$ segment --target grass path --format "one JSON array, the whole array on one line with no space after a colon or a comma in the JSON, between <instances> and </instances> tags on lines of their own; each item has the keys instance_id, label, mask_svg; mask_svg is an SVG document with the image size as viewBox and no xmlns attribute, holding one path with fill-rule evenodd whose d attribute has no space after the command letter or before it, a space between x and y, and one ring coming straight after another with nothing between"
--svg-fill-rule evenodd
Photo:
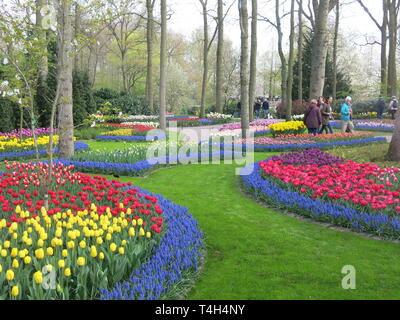
<instances>
[{"instance_id":1,"label":"grass path","mask_svg":"<svg viewBox=\"0 0 400 320\"><path fill-rule=\"evenodd\" d=\"M235 165L192 165L171 168L158 171L146 179L126 178L121 180L131 181L153 192L160 193L177 203L187 207L197 220L205 233L208 253L206 265L195 287L189 295L189 299L400 299L399 268L400 244L364 238L355 234L331 230L324 227L290 217L276 211L268 209L245 197L237 187L238 179L235 175ZM343 275L341 271L344 265L353 265L357 271L357 290L343 290L341 284ZM268 154L256 154L259 160L267 158Z\"/></svg>"}]
</instances>

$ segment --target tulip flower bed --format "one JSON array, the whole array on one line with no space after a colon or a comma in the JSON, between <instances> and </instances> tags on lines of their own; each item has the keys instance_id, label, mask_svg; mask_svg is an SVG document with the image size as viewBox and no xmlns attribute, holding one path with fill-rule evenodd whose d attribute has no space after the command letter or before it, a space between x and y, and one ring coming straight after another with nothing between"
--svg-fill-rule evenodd
<instances>
[{"instance_id":1,"label":"tulip flower bed","mask_svg":"<svg viewBox=\"0 0 400 320\"><path fill-rule=\"evenodd\" d=\"M24 151L2 152L0 154L0 160L14 160L24 158L34 158L36 154L36 150L24 150ZM80 142L75 142L75 151L77 152L89 149L88 145L84 143ZM48 149L39 149L39 156L44 156L48 153ZM55 148L54 150L55 156L58 152L58 148ZM39 147L43 148L43 145Z\"/></svg>"},{"instance_id":2,"label":"tulip flower bed","mask_svg":"<svg viewBox=\"0 0 400 320\"><path fill-rule=\"evenodd\" d=\"M30 137L22 139L22 142L19 137L13 136L0 136L0 151L5 153L21 151L26 150L33 150L35 147L35 143L34 138ZM42 146L49 145L50 140L50 136L38 136L36 138L38 146ZM53 139L54 145L58 144L58 136L54 134Z\"/></svg>"},{"instance_id":3,"label":"tulip flower bed","mask_svg":"<svg viewBox=\"0 0 400 320\"><path fill-rule=\"evenodd\" d=\"M323 221L350 228L358 231L367 232L391 238L400 239L400 199L399 195L400 187L399 179L400 175L400 169L396 168L385 169L373 164L350 161L330 155L319 150L305 150L279 156L275 156L246 168L242 172L242 181L255 195L280 208L289 209L303 215ZM250 175L244 174L249 171Z\"/></svg>"},{"instance_id":4,"label":"tulip flower bed","mask_svg":"<svg viewBox=\"0 0 400 320\"><path fill-rule=\"evenodd\" d=\"M178 282L182 282L181 273L197 269L203 248L202 237L196 222L184 208L174 205L167 200L125 183L100 177L92 177L72 171L73 167L58 164L54 167L52 183L46 186L49 197L49 208L45 210L43 198L38 191L43 179L48 176L48 166L42 163L36 164L5 164L9 172L0 177L0 202L2 206L0 217L0 279L0 299L86 299L107 298L121 298L115 294L105 294L107 290L111 290L121 281L130 280L128 299L158 299ZM155 277L148 277L152 272Z\"/></svg>"},{"instance_id":5,"label":"tulip flower bed","mask_svg":"<svg viewBox=\"0 0 400 320\"><path fill-rule=\"evenodd\" d=\"M270 129L273 136L274 137L280 135L296 135L304 133L307 128L306 127L303 121L288 121L286 122L282 122L270 125L269 128Z\"/></svg>"},{"instance_id":6,"label":"tulip flower bed","mask_svg":"<svg viewBox=\"0 0 400 320\"><path fill-rule=\"evenodd\" d=\"M166 138L166 135L164 133L160 133L151 135L149 131L155 130L155 128L134 124L136 125L121 125L119 124L114 126L119 127L126 128L128 129L121 129L102 133L101 135L96 137L96 140L117 141L152 141ZM136 129L129 129L134 128Z\"/></svg>"}]
</instances>

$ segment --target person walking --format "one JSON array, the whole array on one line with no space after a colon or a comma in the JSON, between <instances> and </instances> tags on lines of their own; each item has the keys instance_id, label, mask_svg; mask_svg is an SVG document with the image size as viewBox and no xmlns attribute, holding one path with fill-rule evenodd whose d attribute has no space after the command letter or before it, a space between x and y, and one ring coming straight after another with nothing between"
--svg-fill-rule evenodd
<instances>
[{"instance_id":1,"label":"person walking","mask_svg":"<svg viewBox=\"0 0 400 320\"><path fill-rule=\"evenodd\" d=\"M346 97L345 102L342 106L341 111L341 119L343 123L342 130L343 133L346 133L348 129L351 132L349 133L354 133L354 127L353 123L351 119L352 115L352 107L351 103L352 99L351 97Z\"/></svg>"},{"instance_id":2,"label":"person walking","mask_svg":"<svg viewBox=\"0 0 400 320\"><path fill-rule=\"evenodd\" d=\"M269 115L269 110L270 106L268 100L266 99L265 98L262 104L262 107L264 115L264 119L268 119Z\"/></svg>"},{"instance_id":3,"label":"person walking","mask_svg":"<svg viewBox=\"0 0 400 320\"><path fill-rule=\"evenodd\" d=\"M376 107L378 119L382 119L383 118L383 114L385 106L385 100L381 97L380 97L377 102Z\"/></svg>"},{"instance_id":4,"label":"person walking","mask_svg":"<svg viewBox=\"0 0 400 320\"><path fill-rule=\"evenodd\" d=\"M257 119L259 119L261 107L261 102L258 98L255 102L254 106L254 110L256 118Z\"/></svg>"},{"instance_id":5,"label":"person walking","mask_svg":"<svg viewBox=\"0 0 400 320\"><path fill-rule=\"evenodd\" d=\"M328 134L328 129L330 134L333 134L333 130L331 124L330 125L330 120L333 120L333 111L332 109L333 97L329 97L328 101L323 106L322 111L321 109L322 119L322 126L319 132L319 134L322 134L325 129L326 134Z\"/></svg>"},{"instance_id":6,"label":"person walking","mask_svg":"<svg viewBox=\"0 0 400 320\"><path fill-rule=\"evenodd\" d=\"M319 129L322 123L322 119L321 112L318 106L317 105L317 100L313 99L310 104L304 115L304 122L306 126L308 129L308 133L310 134L317 135Z\"/></svg>"},{"instance_id":7,"label":"person walking","mask_svg":"<svg viewBox=\"0 0 400 320\"><path fill-rule=\"evenodd\" d=\"M389 107L389 113L390 113L393 120L395 119L395 116L398 110L399 104L399 103L396 96L393 96L390 102Z\"/></svg>"}]
</instances>

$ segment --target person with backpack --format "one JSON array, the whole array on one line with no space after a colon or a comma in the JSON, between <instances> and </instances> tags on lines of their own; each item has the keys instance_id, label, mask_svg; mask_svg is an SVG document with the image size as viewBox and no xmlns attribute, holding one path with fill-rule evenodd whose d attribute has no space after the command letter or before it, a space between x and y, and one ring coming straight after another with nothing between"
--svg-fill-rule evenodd
<instances>
[{"instance_id":1,"label":"person with backpack","mask_svg":"<svg viewBox=\"0 0 400 320\"><path fill-rule=\"evenodd\" d=\"M381 96L378 100L376 107L378 118L378 119L382 119L385 106L385 100Z\"/></svg>"},{"instance_id":2,"label":"person with backpack","mask_svg":"<svg viewBox=\"0 0 400 320\"><path fill-rule=\"evenodd\" d=\"M395 116L398 110L399 103L396 96L393 96L389 105L389 113L391 114L393 121L395 118Z\"/></svg>"}]
</instances>

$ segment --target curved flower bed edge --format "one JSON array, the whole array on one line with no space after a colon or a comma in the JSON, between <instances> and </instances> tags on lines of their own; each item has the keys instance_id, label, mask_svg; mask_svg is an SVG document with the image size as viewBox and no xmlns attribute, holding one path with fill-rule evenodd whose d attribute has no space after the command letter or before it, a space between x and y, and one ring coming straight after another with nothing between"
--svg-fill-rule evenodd
<instances>
[{"instance_id":1,"label":"curved flower bed edge","mask_svg":"<svg viewBox=\"0 0 400 320\"><path fill-rule=\"evenodd\" d=\"M241 184L257 198L259 198L279 209L286 209L298 214L318 221L330 223L334 225L344 227L359 232L363 232L376 235L389 239L400 239L400 218L391 218L382 214L371 214L361 213L352 208L318 200L306 197L299 193L283 189L279 187L275 184L263 178L260 173L259 161L241 170Z\"/></svg>"},{"instance_id":2,"label":"curved flower bed edge","mask_svg":"<svg viewBox=\"0 0 400 320\"><path fill-rule=\"evenodd\" d=\"M136 188L145 195L156 196L163 209L168 222L168 230L157 247L153 248L153 254L137 269L132 274L127 281L119 283L112 289L102 289L100 293L102 300L131 300L137 298L139 300L155 300L160 299L167 295L170 290L177 285L182 285L185 273L193 273L198 272L205 248L203 240L204 236L199 227L196 219L188 212L187 208L176 204L160 195L151 193L139 187L131 187Z\"/></svg>"}]
</instances>

